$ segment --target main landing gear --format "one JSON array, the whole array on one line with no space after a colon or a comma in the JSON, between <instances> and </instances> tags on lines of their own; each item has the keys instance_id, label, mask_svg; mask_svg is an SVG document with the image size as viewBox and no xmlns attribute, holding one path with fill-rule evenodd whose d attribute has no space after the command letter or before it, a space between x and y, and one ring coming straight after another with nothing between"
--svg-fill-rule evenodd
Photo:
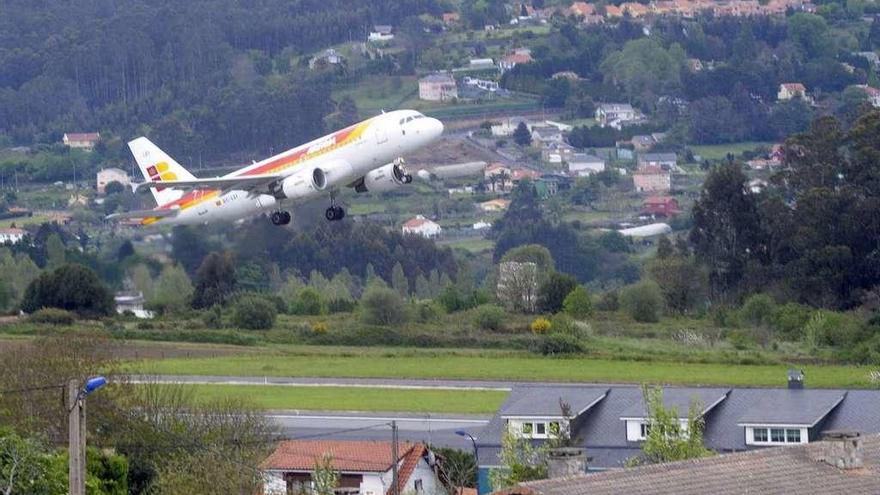
<instances>
[{"instance_id":1,"label":"main landing gear","mask_svg":"<svg viewBox=\"0 0 880 495\"><path fill-rule=\"evenodd\" d=\"M291 214L287 211L281 210L272 212L270 216L270 220L273 225L280 226L289 224L291 220Z\"/></svg>"},{"instance_id":2,"label":"main landing gear","mask_svg":"<svg viewBox=\"0 0 880 495\"><path fill-rule=\"evenodd\" d=\"M345 215L345 210L339 206L332 205L326 209L325 214L325 218L329 221L337 221L343 219Z\"/></svg>"}]
</instances>

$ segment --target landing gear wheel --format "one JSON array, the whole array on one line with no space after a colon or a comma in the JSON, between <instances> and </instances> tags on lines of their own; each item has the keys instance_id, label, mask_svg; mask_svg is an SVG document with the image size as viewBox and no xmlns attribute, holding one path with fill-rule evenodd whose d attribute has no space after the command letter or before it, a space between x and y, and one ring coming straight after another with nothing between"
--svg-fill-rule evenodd
<instances>
[{"instance_id":1,"label":"landing gear wheel","mask_svg":"<svg viewBox=\"0 0 880 495\"><path fill-rule=\"evenodd\" d=\"M283 225L284 223L284 216L282 211L274 211L270 216L270 220L273 225L278 226Z\"/></svg>"},{"instance_id":2,"label":"landing gear wheel","mask_svg":"<svg viewBox=\"0 0 880 495\"><path fill-rule=\"evenodd\" d=\"M338 206L332 206L327 208L325 212L325 218L329 221L336 221L340 220L345 217L345 212L343 208Z\"/></svg>"},{"instance_id":3,"label":"landing gear wheel","mask_svg":"<svg viewBox=\"0 0 880 495\"><path fill-rule=\"evenodd\" d=\"M282 214L283 218L282 219L282 225L288 225L291 221L292 218L290 212L286 211L283 211Z\"/></svg>"},{"instance_id":4,"label":"landing gear wheel","mask_svg":"<svg viewBox=\"0 0 880 495\"><path fill-rule=\"evenodd\" d=\"M412 183L413 179L413 176L409 174L405 174L407 175L404 175L404 184L408 184Z\"/></svg>"},{"instance_id":5,"label":"landing gear wheel","mask_svg":"<svg viewBox=\"0 0 880 495\"><path fill-rule=\"evenodd\" d=\"M335 207L336 213L336 220L342 220L345 216L345 211L342 207L338 206Z\"/></svg>"}]
</instances>

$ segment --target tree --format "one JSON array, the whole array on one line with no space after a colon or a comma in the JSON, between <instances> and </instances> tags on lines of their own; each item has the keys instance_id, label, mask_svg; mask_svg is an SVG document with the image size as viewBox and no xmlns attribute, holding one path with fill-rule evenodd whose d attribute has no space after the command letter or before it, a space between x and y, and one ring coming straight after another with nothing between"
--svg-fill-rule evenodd
<instances>
[{"instance_id":1,"label":"tree","mask_svg":"<svg viewBox=\"0 0 880 495\"><path fill-rule=\"evenodd\" d=\"M197 270L192 306L197 309L210 307L216 304L222 304L228 296L234 291L236 284L234 260L231 253L227 252L221 253L212 251L204 260Z\"/></svg>"},{"instance_id":2,"label":"tree","mask_svg":"<svg viewBox=\"0 0 880 495\"><path fill-rule=\"evenodd\" d=\"M588 318L593 314L592 302L589 294L583 286L578 285L566 296L563 302L563 311L573 318L581 320Z\"/></svg>"},{"instance_id":3,"label":"tree","mask_svg":"<svg viewBox=\"0 0 880 495\"><path fill-rule=\"evenodd\" d=\"M514 141L517 145L525 147L531 144L532 140L531 133L525 123L526 122L520 122L514 131L513 136Z\"/></svg>"},{"instance_id":4,"label":"tree","mask_svg":"<svg viewBox=\"0 0 880 495\"><path fill-rule=\"evenodd\" d=\"M103 284L94 271L81 265L70 264L62 266L50 272L44 272L27 287L21 306L23 311L30 313L45 307L53 307L75 312L81 316L89 318L112 315L116 309L112 294Z\"/></svg>"},{"instance_id":5,"label":"tree","mask_svg":"<svg viewBox=\"0 0 880 495\"><path fill-rule=\"evenodd\" d=\"M557 272L552 272L541 285L539 289L539 307L542 312L555 313L561 310L566 297L578 286L577 280L570 275Z\"/></svg>"},{"instance_id":6,"label":"tree","mask_svg":"<svg viewBox=\"0 0 880 495\"><path fill-rule=\"evenodd\" d=\"M232 321L237 327L254 330L266 330L271 329L274 325L276 317L276 309L274 305L265 298L258 295L244 295L235 302L233 309L233 316Z\"/></svg>"},{"instance_id":7,"label":"tree","mask_svg":"<svg viewBox=\"0 0 880 495\"><path fill-rule=\"evenodd\" d=\"M366 323L376 325L395 325L405 323L408 318L407 309L403 300L398 292L389 288L383 284L374 282L367 287L361 299L360 304L363 319Z\"/></svg>"},{"instance_id":8,"label":"tree","mask_svg":"<svg viewBox=\"0 0 880 495\"><path fill-rule=\"evenodd\" d=\"M320 458L316 458L312 474L312 480L313 484L312 491L313 495L334 495L334 489L338 486L340 477L339 472L333 468L333 457L331 452L325 452Z\"/></svg>"},{"instance_id":9,"label":"tree","mask_svg":"<svg viewBox=\"0 0 880 495\"><path fill-rule=\"evenodd\" d=\"M135 254L134 248L130 240L126 239L120 246L117 252L117 260L120 262L124 261L127 258Z\"/></svg>"},{"instance_id":10,"label":"tree","mask_svg":"<svg viewBox=\"0 0 880 495\"><path fill-rule=\"evenodd\" d=\"M311 287L304 287L297 294L294 302L291 306L290 310L293 314L302 315L320 315L326 313L326 305L321 293Z\"/></svg>"},{"instance_id":11,"label":"tree","mask_svg":"<svg viewBox=\"0 0 880 495\"><path fill-rule=\"evenodd\" d=\"M652 280L656 282L662 292L666 307L672 312L685 314L693 310L698 310L705 305L708 285L708 274L706 268L690 258L669 255L665 257L659 257L651 261L647 266L647 270Z\"/></svg>"},{"instance_id":12,"label":"tree","mask_svg":"<svg viewBox=\"0 0 880 495\"><path fill-rule=\"evenodd\" d=\"M207 236L203 228L199 228L188 226L176 226L172 231L172 258L181 264L188 274L193 274L211 250L211 246L206 240Z\"/></svg>"},{"instance_id":13,"label":"tree","mask_svg":"<svg viewBox=\"0 0 880 495\"><path fill-rule=\"evenodd\" d=\"M663 404L662 389L658 387L648 387L646 384L643 388L643 399L645 403L647 414L647 436L642 448L646 461L650 463L663 463L705 457L712 455L712 451L706 448L703 444L704 419L701 415L701 405L696 402L692 402L689 409L686 423L682 424L679 413L674 407L668 408Z\"/></svg>"},{"instance_id":14,"label":"tree","mask_svg":"<svg viewBox=\"0 0 880 495\"><path fill-rule=\"evenodd\" d=\"M66 261L65 245L58 234L52 233L47 237L45 244L46 268L55 269L63 265Z\"/></svg>"},{"instance_id":15,"label":"tree","mask_svg":"<svg viewBox=\"0 0 880 495\"><path fill-rule=\"evenodd\" d=\"M194 289L192 284L184 269L178 264L164 266L154 285L155 290L147 302L152 309L158 310L164 314L171 314L180 313L190 307Z\"/></svg>"},{"instance_id":16,"label":"tree","mask_svg":"<svg viewBox=\"0 0 880 495\"><path fill-rule=\"evenodd\" d=\"M393 289L399 293L402 299L407 299L409 296L409 283L402 266L400 262L396 262L392 270L391 279Z\"/></svg>"},{"instance_id":17,"label":"tree","mask_svg":"<svg viewBox=\"0 0 880 495\"><path fill-rule=\"evenodd\" d=\"M67 483L65 472L53 464L51 457L47 453L48 448L42 445L32 438L24 438L6 429L0 429L0 494L6 495L21 494L25 493L59 495L66 493Z\"/></svg>"},{"instance_id":18,"label":"tree","mask_svg":"<svg viewBox=\"0 0 880 495\"><path fill-rule=\"evenodd\" d=\"M492 490L496 491L505 489L526 481L542 479L547 478L547 463L546 454L543 449L536 448L526 439L518 436L509 428L505 428L502 434L501 447L499 458L501 466L490 470L489 475Z\"/></svg>"},{"instance_id":19,"label":"tree","mask_svg":"<svg viewBox=\"0 0 880 495\"><path fill-rule=\"evenodd\" d=\"M626 287L620 294L620 305L635 321L642 322L658 322L663 306L663 296L657 284L651 281L646 281L638 284Z\"/></svg>"}]
</instances>

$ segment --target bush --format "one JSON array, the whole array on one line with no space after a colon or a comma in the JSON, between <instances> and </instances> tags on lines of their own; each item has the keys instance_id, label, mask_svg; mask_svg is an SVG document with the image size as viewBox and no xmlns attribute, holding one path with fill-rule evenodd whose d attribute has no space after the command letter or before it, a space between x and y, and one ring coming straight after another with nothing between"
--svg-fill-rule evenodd
<instances>
[{"instance_id":1,"label":"bush","mask_svg":"<svg viewBox=\"0 0 880 495\"><path fill-rule=\"evenodd\" d=\"M563 307L564 301L569 294L578 286L576 279L570 275L553 271L541 285L539 289L539 307L542 312L553 313L560 311Z\"/></svg>"},{"instance_id":2,"label":"bush","mask_svg":"<svg viewBox=\"0 0 880 495\"><path fill-rule=\"evenodd\" d=\"M787 340L796 341L802 339L804 335L804 329L813 311L811 308L795 303L787 303L776 308L772 318L772 325L779 333L781 337Z\"/></svg>"},{"instance_id":3,"label":"bush","mask_svg":"<svg viewBox=\"0 0 880 495\"><path fill-rule=\"evenodd\" d=\"M558 334L554 333L546 336L540 341L536 350L539 353L546 356L582 353L584 350L580 342L573 336L565 334Z\"/></svg>"},{"instance_id":4,"label":"bush","mask_svg":"<svg viewBox=\"0 0 880 495\"><path fill-rule=\"evenodd\" d=\"M505 310L495 305L484 305L477 308L476 309L474 317L474 324L479 328L483 330L494 331L502 331L504 328L504 324L507 314Z\"/></svg>"},{"instance_id":5,"label":"bush","mask_svg":"<svg viewBox=\"0 0 880 495\"><path fill-rule=\"evenodd\" d=\"M29 321L40 324L61 325L65 326L74 324L76 318L74 313L62 309L54 308L42 308L32 313L28 318Z\"/></svg>"},{"instance_id":6,"label":"bush","mask_svg":"<svg viewBox=\"0 0 880 495\"><path fill-rule=\"evenodd\" d=\"M299 291L290 309L292 314L299 315L320 315L326 313L325 305L321 294L316 290L310 287L306 287Z\"/></svg>"},{"instance_id":7,"label":"bush","mask_svg":"<svg viewBox=\"0 0 880 495\"><path fill-rule=\"evenodd\" d=\"M545 318L541 317L537 317L530 325L530 329L534 334L538 335L542 335L547 333L551 330L552 326L551 322Z\"/></svg>"},{"instance_id":8,"label":"bush","mask_svg":"<svg viewBox=\"0 0 880 495\"><path fill-rule=\"evenodd\" d=\"M236 326L242 328L253 330L260 330L271 329L274 325L276 317L276 309L273 303L260 296L252 295L242 296L234 305L232 322Z\"/></svg>"},{"instance_id":9,"label":"bush","mask_svg":"<svg viewBox=\"0 0 880 495\"><path fill-rule=\"evenodd\" d=\"M605 311L612 312L616 311L620 308L619 299L619 294L617 290L611 290L603 293L599 298L596 305L596 309L600 311Z\"/></svg>"},{"instance_id":10,"label":"bush","mask_svg":"<svg viewBox=\"0 0 880 495\"><path fill-rule=\"evenodd\" d=\"M636 322L658 322L663 306L663 298L661 290L656 283L650 281L646 281L625 288L620 295L620 305Z\"/></svg>"},{"instance_id":11,"label":"bush","mask_svg":"<svg viewBox=\"0 0 880 495\"><path fill-rule=\"evenodd\" d=\"M216 305L205 311L202 317L202 321L206 327L214 329L222 328L223 324L222 311L220 305Z\"/></svg>"},{"instance_id":12,"label":"bush","mask_svg":"<svg viewBox=\"0 0 880 495\"><path fill-rule=\"evenodd\" d=\"M339 313L350 313L354 311L357 307L357 303L352 300L340 299L333 299L328 302L327 307L327 311L332 314Z\"/></svg>"},{"instance_id":13,"label":"bush","mask_svg":"<svg viewBox=\"0 0 880 495\"><path fill-rule=\"evenodd\" d=\"M578 286L566 296L563 302L563 309L566 314L576 319L585 319L591 316L593 312L592 302L586 289L582 286Z\"/></svg>"},{"instance_id":14,"label":"bush","mask_svg":"<svg viewBox=\"0 0 880 495\"><path fill-rule=\"evenodd\" d=\"M57 308L75 312L80 316L90 318L113 315L115 311L115 305L112 294L103 284L94 271L81 265L69 264L60 267L50 272L44 272L29 284L25 292L20 308L27 313L32 313L43 308Z\"/></svg>"},{"instance_id":15,"label":"bush","mask_svg":"<svg viewBox=\"0 0 880 495\"><path fill-rule=\"evenodd\" d=\"M753 326L765 325L770 323L776 308L776 304L770 296L765 294L754 294L746 299L743 304L738 313L739 318L741 323Z\"/></svg>"},{"instance_id":16,"label":"bush","mask_svg":"<svg viewBox=\"0 0 880 495\"><path fill-rule=\"evenodd\" d=\"M421 323L428 323L438 321L442 313L442 310L437 303L430 301L420 301L414 305L417 320Z\"/></svg>"},{"instance_id":17,"label":"bush","mask_svg":"<svg viewBox=\"0 0 880 495\"><path fill-rule=\"evenodd\" d=\"M550 320L550 327L552 333L566 334L576 336L575 321L568 315L564 313L559 313L552 316Z\"/></svg>"},{"instance_id":18,"label":"bush","mask_svg":"<svg viewBox=\"0 0 880 495\"><path fill-rule=\"evenodd\" d=\"M381 325L396 325L404 323L408 320L407 308L406 305L398 292L382 284L372 283L365 291L360 302L362 319L368 324Z\"/></svg>"},{"instance_id":19,"label":"bush","mask_svg":"<svg viewBox=\"0 0 880 495\"><path fill-rule=\"evenodd\" d=\"M328 330L328 325L322 321L312 322L311 327L312 331L316 334L326 334Z\"/></svg>"}]
</instances>

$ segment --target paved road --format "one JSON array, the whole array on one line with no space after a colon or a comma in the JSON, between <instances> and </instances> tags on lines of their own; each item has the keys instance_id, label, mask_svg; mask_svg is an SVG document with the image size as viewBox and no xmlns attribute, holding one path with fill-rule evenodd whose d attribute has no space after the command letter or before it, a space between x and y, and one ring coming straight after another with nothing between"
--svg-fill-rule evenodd
<instances>
[{"instance_id":1,"label":"paved road","mask_svg":"<svg viewBox=\"0 0 880 495\"><path fill-rule=\"evenodd\" d=\"M295 439L373 440L390 440L391 436L390 424L392 420L397 421L399 436L402 440L413 441L420 441L435 445L470 450L472 446L469 439L454 434L456 430L475 432L484 426L491 417L487 415L426 415L395 413L361 413L276 411L266 414L279 424L285 437Z\"/></svg>"}]
</instances>

